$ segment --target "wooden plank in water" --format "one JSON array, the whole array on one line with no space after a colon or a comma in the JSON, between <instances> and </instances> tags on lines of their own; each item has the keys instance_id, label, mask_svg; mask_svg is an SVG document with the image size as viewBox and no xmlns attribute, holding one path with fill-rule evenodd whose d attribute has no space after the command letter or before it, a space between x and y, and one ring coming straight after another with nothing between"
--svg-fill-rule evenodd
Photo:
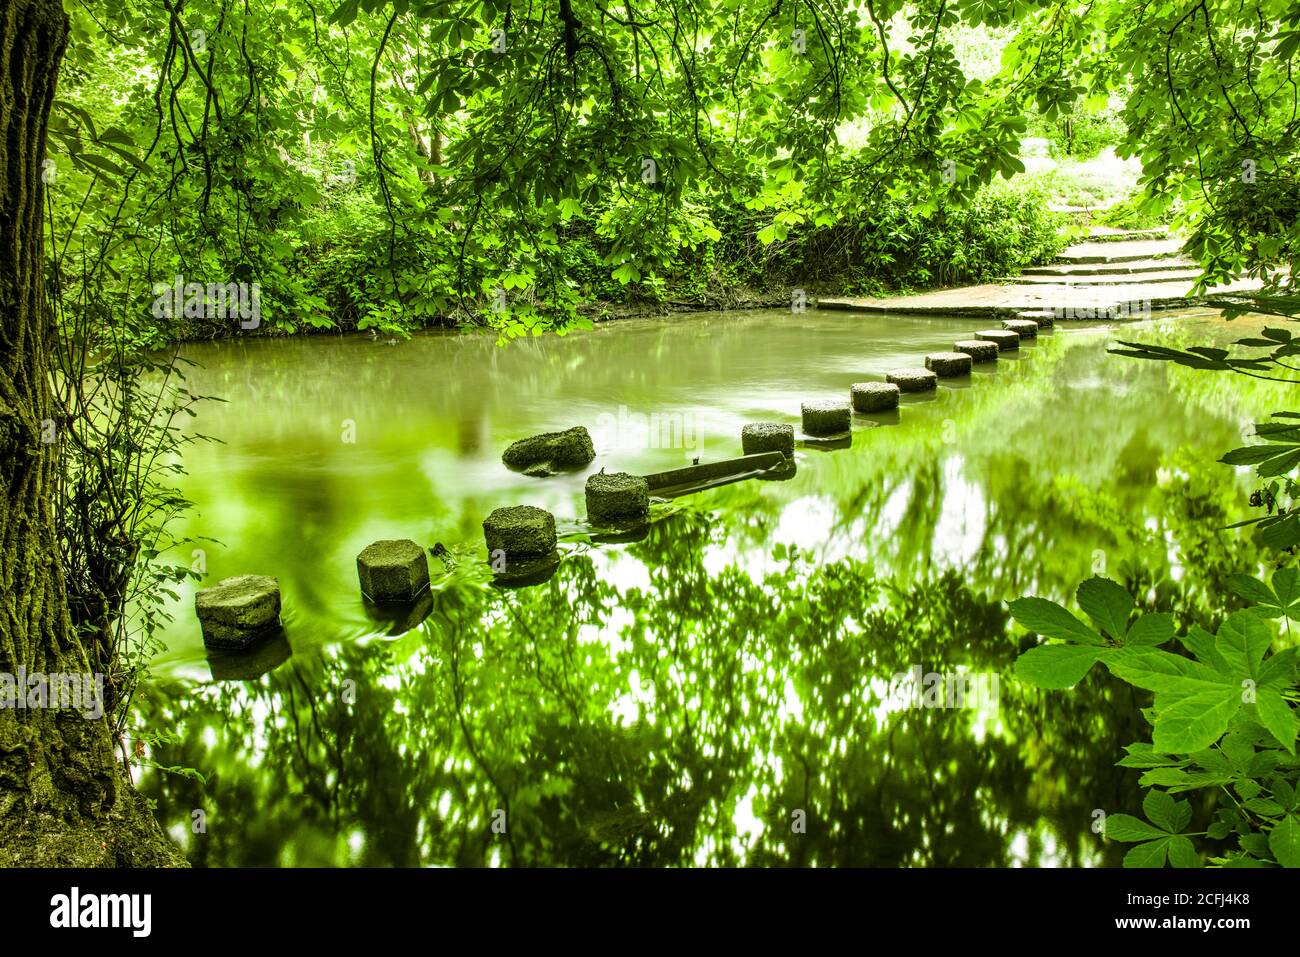
<instances>
[{"instance_id":1,"label":"wooden plank in water","mask_svg":"<svg viewBox=\"0 0 1300 957\"><path fill-rule=\"evenodd\" d=\"M783 465L789 460L780 452L774 451L747 455L717 462L696 464L645 476L651 493L663 497L681 495L754 476Z\"/></svg>"}]
</instances>

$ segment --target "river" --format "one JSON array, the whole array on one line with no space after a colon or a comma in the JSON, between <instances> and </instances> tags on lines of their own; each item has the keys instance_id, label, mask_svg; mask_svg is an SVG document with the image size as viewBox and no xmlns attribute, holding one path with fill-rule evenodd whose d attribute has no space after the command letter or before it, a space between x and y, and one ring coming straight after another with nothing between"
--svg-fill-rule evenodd
<instances>
[{"instance_id":1,"label":"river","mask_svg":"<svg viewBox=\"0 0 1300 957\"><path fill-rule=\"evenodd\" d=\"M586 472L648 472L739 455L741 425L754 421L792 422L803 399L847 397L849 386L945 350L983 324L965 319L870 317L839 312L708 314L623 322L501 346L491 336L435 332L399 342L366 336L231 340L188 347L190 390L226 400L203 404L196 429L217 439L187 447L181 488L196 506L177 526L191 541L173 552L206 568L206 583L249 572L277 576L284 599L284 636L244 659L208 661L193 612L193 586L171 606L165 648L136 702L152 765L137 772L161 819L198 865L791 864L792 865L1117 865L1124 848L1093 831L1098 811L1134 813L1138 772L1116 767L1124 745L1150 735L1138 711L1145 702L1098 670L1072 692L1042 692L1019 685L1014 660L1027 645L1005 603L1026 593L1067 600L1079 582L1102 573L1132 587L1142 603L1201 622L1227 601L1223 580L1230 572L1255 572L1260 556L1244 534L1219 527L1245 517L1249 478L1213 461L1242 442L1244 421L1277 410L1285 392L1105 352L1116 337L1198 344L1248 333L1249 318L1229 326L1205 313L1160 318L1142 325L1069 324L932 393L904 399L897 415L856 417L851 449L798 448L796 474L786 481L746 481L656 505L645 538L616 544L592 543L582 517ZM494 507L532 503L556 514L564 560L549 581L528 588L494 588L484 570L481 521ZM431 599L413 619L397 624L367 609L358 591L355 554L376 538L409 538L451 559L432 558ZM531 434L585 424L596 440L589 471L538 479L508 471L499 460L511 441ZM988 690L950 708L889 694L896 674L956 676Z\"/></svg>"}]
</instances>

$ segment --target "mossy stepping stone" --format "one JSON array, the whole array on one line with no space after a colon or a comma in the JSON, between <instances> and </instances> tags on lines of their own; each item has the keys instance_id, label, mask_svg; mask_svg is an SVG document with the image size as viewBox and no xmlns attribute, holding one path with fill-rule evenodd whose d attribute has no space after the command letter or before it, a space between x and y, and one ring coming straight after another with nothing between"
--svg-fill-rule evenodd
<instances>
[{"instance_id":1,"label":"mossy stepping stone","mask_svg":"<svg viewBox=\"0 0 1300 957\"><path fill-rule=\"evenodd\" d=\"M851 389L851 401L854 409L861 413L874 413L897 408L899 403L900 387L893 383L873 382L853 383Z\"/></svg>"},{"instance_id":2,"label":"mossy stepping stone","mask_svg":"<svg viewBox=\"0 0 1300 957\"><path fill-rule=\"evenodd\" d=\"M823 436L839 435L851 431L851 409L847 400L815 400L801 403L802 430L806 435Z\"/></svg>"},{"instance_id":3,"label":"mossy stepping stone","mask_svg":"<svg viewBox=\"0 0 1300 957\"><path fill-rule=\"evenodd\" d=\"M356 561L361 590L366 597L376 602L413 600L430 585L428 562L423 548L411 540L379 540L366 547L357 557Z\"/></svg>"},{"instance_id":4,"label":"mossy stepping stone","mask_svg":"<svg viewBox=\"0 0 1300 957\"><path fill-rule=\"evenodd\" d=\"M793 454L794 444L794 431L792 425L775 423L753 423L742 426L742 452L746 455L777 451L789 456Z\"/></svg>"},{"instance_id":5,"label":"mossy stepping stone","mask_svg":"<svg viewBox=\"0 0 1300 957\"><path fill-rule=\"evenodd\" d=\"M1007 330L982 330L975 333L976 339L992 342L998 346L1000 351L1018 350L1021 338L1018 332Z\"/></svg>"},{"instance_id":6,"label":"mossy stepping stone","mask_svg":"<svg viewBox=\"0 0 1300 957\"><path fill-rule=\"evenodd\" d=\"M546 476L558 470L583 468L594 460L595 454L591 438L585 427L578 426L561 432L546 433L519 440L511 444L502 455L502 461L508 467L535 476Z\"/></svg>"},{"instance_id":7,"label":"mossy stepping stone","mask_svg":"<svg viewBox=\"0 0 1300 957\"><path fill-rule=\"evenodd\" d=\"M927 355L924 360L926 369L932 372L940 378L949 378L965 376L970 374L972 365L972 357L966 352L953 352L935 353Z\"/></svg>"},{"instance_id":8,"label":"mossy stepping stone","mask_svg":"<svg viewBox=\"0 0 1300 957\"><path fill-rule=\"evenodd\" d=\"M244 575L226 579L209 588L198 590L195 599L195 609L201 624L204 643L207 647L225 650L236 650L245 648L278 625L281 606L281 598L277 578L258 575Z\"/></svg>"},{"instance_id":9,"label":"mossy stepping stone","mask_svg":"<svg viewBox=\"0 0 1300 957\"><path fill-rule=\"evenodd\" d=\"M968 354L974 364L996 360L1000 351L997 343L989 341L977 340L963 340L954 343L953 351Z\"/></svg>"},{"instance_id":10,"label":"mossy stepping stone","mask_svg":"<svg viewBox=\"0 0 1300 957\"><path fill-rule=\"evenodd\" d=\"M600 472L588 477L585 490L588 519L593 522L622 521L645 518L649 508L649 486L646 477L623 472L609 473Z\"/></svg>"},{"instance_id":11,"label":"mossy stepping stone","mask_svg":"<svg viewBox=\"0 0 1300 957\"><path fill-rule=\"evenodd\" d=\"M937 386L937 377L935 373L925 368L918 369L901 369L888 373L886 377L887 382L897 385L901 392L908 393L916 393L934 390Z\"/></svg>"},{"instance_id":12,"label":"mossy stepping stone","mask_svg":"<svg viewBox=\"0 0 1300 957\"><path fill-rule=\"evenodd\" d=\"M507 556L518 555L545 555L555 548L557 540L554 516L545 510L531 506L511 506L495 509L483 522L484 538L490 556L497 552L504 552Z\"/></svg>"}]
</instances>

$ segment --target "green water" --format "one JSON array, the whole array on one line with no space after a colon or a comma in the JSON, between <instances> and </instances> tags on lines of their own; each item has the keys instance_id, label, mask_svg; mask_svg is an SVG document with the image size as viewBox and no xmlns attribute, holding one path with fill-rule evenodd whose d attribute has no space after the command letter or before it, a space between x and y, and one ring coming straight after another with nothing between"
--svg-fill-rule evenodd
<instances>
[{"instance_id":1,"label":"green water","mask_svg":"<svg viewBox=\"0 0 1300 957\"><path fill-rule=\"evenodd\" d=\"M245 572L278 576L284 597L284 638L249 658L208 662L187 590L175 605L155 680L139 697L140 725L175 740L150 749L150 761L196 769L206 780L142 768L140 782L195 863L212 865L635 864L1116 865L1123 852L1093 834L1094 811L1134 810L1137 772L1114 767L1124 745L1146 733L1133 691L1096 673L1071 693L1022 688L1010 671L1021 642L1004 602L1029 592L1065 600L1080 580L1099 572L1127 583L1146 601L1195 621L1222 604L1226 574L1254 570L1259 555L1240 533L1215 530L1242 517L1248 480L1211 460L1240 442L1243 421L1278 401L1267 388L1105 354L1114 336L1196 344L1247 331L1195 315L1123 327L1068 327L876 420L856 415L851 449L801 449L790 481L748 481L657 505L643 540L593 545L582 522L584 473L535 480L504 469L499 454L514 438L584 424L596 439L595 470L646 472L737 455L744 422L797 422L801 399L847 396L848 384L911 365L980 327L971 321L768 312L612 323L585 334L496 346L489 337L435 333L393 343L362 336L194 345L190 389L228 400L206 406L195 428L222 441L189 449L183 490L197 505L182 530L195 538L177 557L205 562L208 583ZM427 619L408 631L368 611L357 590L355 554L380 537L446 545L457 564L430 559L435 582ZM553 578L529 589L492 588L479 523L495 506L532 503L556 513L564 559ZM997 681L995 698L952 708L910 707L886 695L891 676L914 669Z\"/></svg>"}]
</instances>

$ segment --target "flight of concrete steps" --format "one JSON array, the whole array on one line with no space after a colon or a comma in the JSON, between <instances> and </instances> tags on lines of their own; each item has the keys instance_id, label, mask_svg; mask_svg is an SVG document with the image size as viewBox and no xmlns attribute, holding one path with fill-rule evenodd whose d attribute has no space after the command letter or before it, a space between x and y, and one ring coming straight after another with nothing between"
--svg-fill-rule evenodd
<instances>
[{"instance_id":1,"label":"flight of concrete steps","mask_svg":"<svg viewBox=\"0 0 1300 957\"><path fill-rule=\"evenodd\" d=\"M970 317L1007 317L1026 310L1049 310L1059 319L1142 318L1157 310L1195 306L1204 300L1189 294L1201 270L1181 253L1181 241L1160 230L1118 230L1093 226L1088 239L1065 249L1054 264L1027 268L1019 275L999 282L905 296L870 298L830 298L818 300L818 308L884 313L950 315ZM1245 280L1212 288L1215 294L1260 288L1256 280Z\"/></svg>"}]
</instances>

